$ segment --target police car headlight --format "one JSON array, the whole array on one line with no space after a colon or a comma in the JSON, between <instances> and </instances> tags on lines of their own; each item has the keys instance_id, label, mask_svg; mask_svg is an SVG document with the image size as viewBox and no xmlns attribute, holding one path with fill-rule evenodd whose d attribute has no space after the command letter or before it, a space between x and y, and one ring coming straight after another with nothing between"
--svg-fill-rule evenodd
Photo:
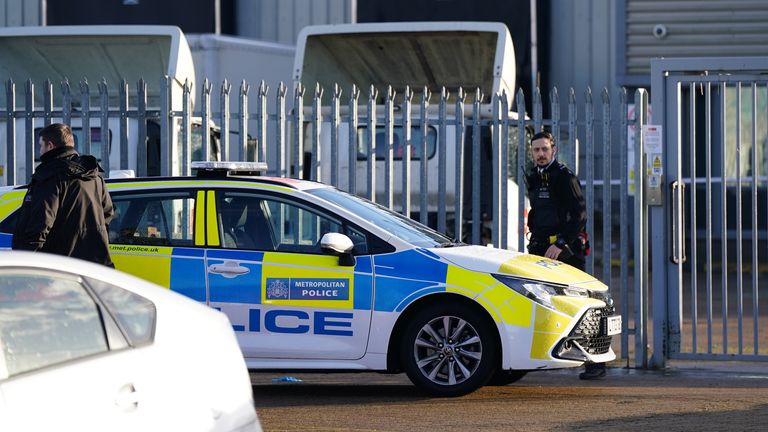
<instances>
[{"instance_id":1,"label":"police car headlight","mask_svg":"<svg viewBox=\"0 0 768 432\"><path fill-rule=\"evenodd\" d=\"M600 291L588 290L589 297L600 300L606 303L607 307L613 307L614 303L613 299L609 291Z\"/></svg>"},{"instance_id":2,"label":"police car headlight","mask_svg":"<svg viewBox=\"0 0 768 432\"><path fill-rule=\"evenodd\" d=\"M588 290L578 287L557 285L536 281L521 279L499 275L494 275L495 278L516 292L530 299L553 309L552 296L587 297L589 296Z\"/></svg>"}]
</instances>

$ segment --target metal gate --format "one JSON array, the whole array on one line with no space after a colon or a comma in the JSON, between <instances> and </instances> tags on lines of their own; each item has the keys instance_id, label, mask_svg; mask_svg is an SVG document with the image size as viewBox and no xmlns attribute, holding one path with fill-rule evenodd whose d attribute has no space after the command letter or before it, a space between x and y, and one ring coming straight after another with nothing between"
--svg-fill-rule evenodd
<instances>
[{"instance_id":1,"label":"metal gate","mask_svg":"<svg viewBox=\"0 0 768 432\"><path fill-rule=\"evenodd\" d=\"M646 179L653 296L653 366L663 367L667 359L736 360L768 361L768 270L766 257L768 253L768 150L768 76L768 58L711 58L707 59L662 59L652 61L652 124L661 125L660 154L648 149L650 135L646 136L647 175Z\"/></svg>"}]
</instances>

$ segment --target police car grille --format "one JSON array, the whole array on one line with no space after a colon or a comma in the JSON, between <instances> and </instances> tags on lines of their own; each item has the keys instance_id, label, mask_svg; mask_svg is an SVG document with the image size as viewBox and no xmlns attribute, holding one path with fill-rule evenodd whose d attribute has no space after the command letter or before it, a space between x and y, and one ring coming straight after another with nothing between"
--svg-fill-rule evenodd
<instances>
[{"instance_id":1,"label":"police car grille","mask_svg":"<svg viewBox=\"0 0 768 432\"><path fill-rule=\"evenodd\" d=\"M612 336L600 336L600 329L602 318L612 316L615 311L613 307L599 308L601 309L594 308L587 311L572 332L570 336L590 354L603 354L609 352Z\"/></svg>"}]
</instances>

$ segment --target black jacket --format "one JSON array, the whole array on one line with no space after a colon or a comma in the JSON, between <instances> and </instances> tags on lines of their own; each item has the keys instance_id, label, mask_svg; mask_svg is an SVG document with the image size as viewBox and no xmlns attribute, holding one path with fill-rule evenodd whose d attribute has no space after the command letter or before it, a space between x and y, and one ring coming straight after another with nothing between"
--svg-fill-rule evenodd
<instances>
[{"instance_id":1,"label":"black jacket","mask_svg":"<svg viewBox=\"0 0 768 432\"><path fill-rule=\"evenodd\" d=\"M575 174L564 165L555 160L540 173L538 167L534 167L530 173L526 176L528 192L531 203L531 210L528 216L528 226L534 238L541 238L555 235L562 239L568 244L572 244L578 237L579 233L585 230L586 220L586 206L579 181Z\"/></svg>"},{"instance_id":2,"label":"black jacket","mask_svg":"<svg viewBox=\"0 0 768 432\"><path fill-rule=\"evenodd\" d=\"M12 249L38 251L74 257L114 267L109 255L107 225L113 217L113 205L102 176L103 171L94 157L89 155L81 156L71 147L53 148L42 155L40 164L33 175L19 213L12 242Z\"/></svg>"}]
</instances>

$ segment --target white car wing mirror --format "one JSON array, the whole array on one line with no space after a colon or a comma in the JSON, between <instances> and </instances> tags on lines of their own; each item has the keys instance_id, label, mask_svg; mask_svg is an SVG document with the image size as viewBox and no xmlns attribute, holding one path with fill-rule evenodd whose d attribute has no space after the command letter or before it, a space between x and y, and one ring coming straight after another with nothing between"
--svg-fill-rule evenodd
<instances>
[{"instance_id":1,"label":"white car wing mirror","mask_svg":"<svg viewBox=\"0 0 768 432\"><path fill-rule=\"evenodd\" d=\"M323 251L334 255L339 256L339 265L344 266L355 266L355 260L353 255L352 257L352 252L354 245L349 237L340 233L325 233L320 240L320 246Z\"/></svg>"}]
</instances>

